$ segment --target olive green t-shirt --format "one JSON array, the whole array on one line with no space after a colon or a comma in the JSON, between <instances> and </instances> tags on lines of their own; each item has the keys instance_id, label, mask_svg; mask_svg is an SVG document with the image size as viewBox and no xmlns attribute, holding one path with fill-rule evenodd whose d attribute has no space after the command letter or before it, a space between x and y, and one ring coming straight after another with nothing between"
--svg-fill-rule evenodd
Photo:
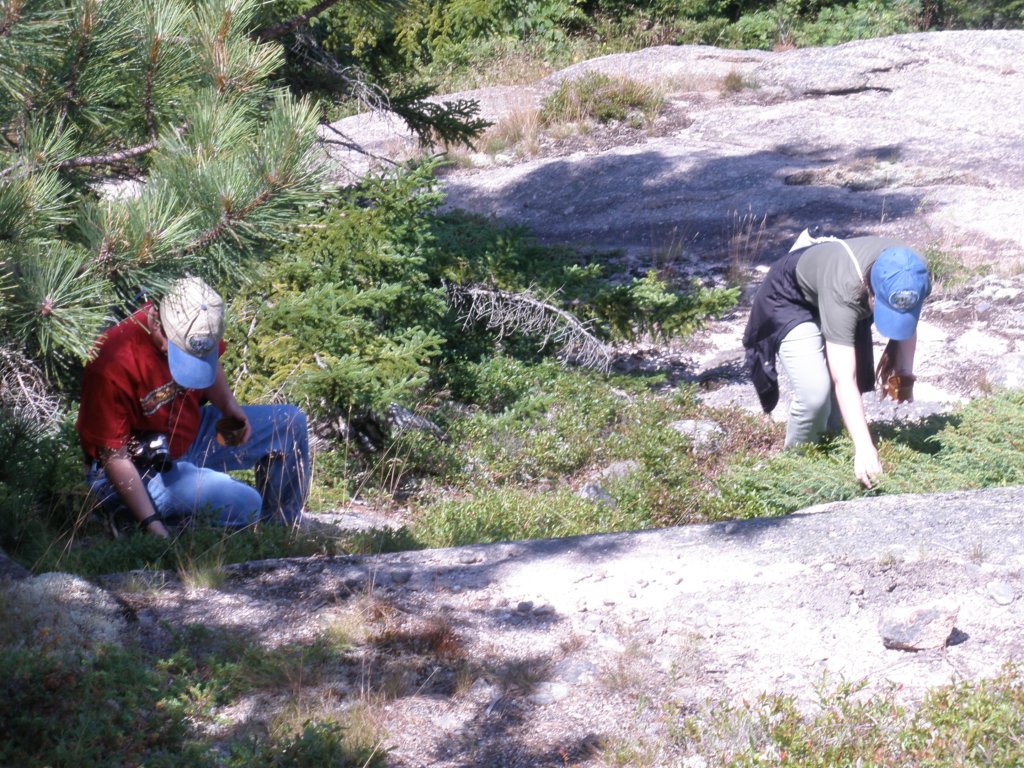
<instances>
[{"instance_id":1,"label":"olive green t-shirt","mask_svg":"<svg viewBox=\"0 0 1024 768\"><path fill-rule=\"evenodd\" d=\"M871 316L864 289L863 277L882 251L895 247L908 247L896 239L870 236L845 239L857 263L856 267L850 255L840 241L828 241L810 246L799 258L796 269L797 282L805 298L818 307L822 333L826 341L853 347L857 322Z\"/></svg>"}]
</instances>

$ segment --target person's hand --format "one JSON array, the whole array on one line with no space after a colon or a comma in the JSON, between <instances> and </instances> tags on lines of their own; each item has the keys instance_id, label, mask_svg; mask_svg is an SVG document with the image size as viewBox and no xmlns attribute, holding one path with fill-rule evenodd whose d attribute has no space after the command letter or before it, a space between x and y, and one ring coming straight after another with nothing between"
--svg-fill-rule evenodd
<instances>
[{"instance_id":1,"label":"person's hand","mask_svg":"<svg viewBox=\"0 0 1024 768\"><path fill-rule=\"evenodd\" d=\"M913 402L913 388L916 378L913 374L893 374L886 381L882 387L882 398L888 397L899 403Z\"/></svg>"},{"instance_id":2,"label":"person's hand","mask_svg":"<svg viewBox=\"0 0 1024 768\"><path fill-rule=\"evenodd\" d=\"M866 489L872 489L874 482L882 475L883 471L876 449L872 446L871 448L856 452L854 459L854 472L857 479Z\"/></svg>"},{"instance_id":3,"label":"person's hand","mask_svg":"<svg viewBox=\"0 0 1024 768\"><path fill-rule=\"evenodd\" d=\"M898 365L898 342L890 340L887 344L880 358L875 371L875 384L879 391L879 396L881 400L888 398L899 403L913 402L913 387L916 379L913 373Z\"/></svg>"},{"instance_id":4,"label":"person's hand","mask_svg":"<svg viewBox=\"0 0 1024 768\"><path fill-rule=\"evenodd\" d=\"M252 428L245 412L241 407L236 404L232 407L226 408L222 413L223 416L236 419L244 424L241 436L235 444L240 445L245 443L250 439L252 432Z\"/></svg>"},{"instance_id":5,"label":"person's hand","mask_svg":"<svg viewBox=\"0 0 1024 768\"><path fill-rule=\"evenodd\" d=\"M144 531L148 533L164 539L169 539L170 535L162 520L158 519L153 519L144 526Z\"/></svg>"}]
</instances>

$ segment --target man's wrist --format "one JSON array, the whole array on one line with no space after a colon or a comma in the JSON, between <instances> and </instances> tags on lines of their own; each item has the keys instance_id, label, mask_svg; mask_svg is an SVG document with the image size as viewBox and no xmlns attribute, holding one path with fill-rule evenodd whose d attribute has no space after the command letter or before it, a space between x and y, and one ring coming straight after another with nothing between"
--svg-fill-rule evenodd
<instances>
[{"instance_id":1,"label":"man's wrist","mask_svg":"<svg viewBox=\"0 0 1024 768\"><path fill-rule=\"evenodd\" d=\"M169 538L169 532L163 523L161 518L157 513L140 522L140 529L144 532L150 533L158 536L162 538Z\"/></svg>"}]
</instances>

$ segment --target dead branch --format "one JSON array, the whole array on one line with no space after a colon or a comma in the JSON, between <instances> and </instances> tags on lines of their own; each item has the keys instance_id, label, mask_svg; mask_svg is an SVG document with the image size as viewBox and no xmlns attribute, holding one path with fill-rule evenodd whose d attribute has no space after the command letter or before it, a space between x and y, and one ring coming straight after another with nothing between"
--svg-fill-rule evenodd
<instances>
[{"instance_id":1,"label":"dead branch","mask_svg":"<svg viewBox=\"0 0 1024 768\"><path fill-rule=\"evenodd\" d=\"M63 405L60 398L52 394L41 371L37 365L23 354L11 348L0 346L0 413L41 431L48 430L58 423Z\"/></svg>"},{"instance_id":2,"label":"dead branch","mask_svg":"<svg viewBox=\"0 0 1024 768\"><path fill-rule=\"evenodd\" d=\"M610 367L611 351L606 344L595 336L588 323L581 322L577 317L553 304L553 295L539 298L529 291L513 292L481 286L449 286L449 297L452 304L461 312L464 325L482 323L500 339L514 333L540 337L539 347L543 348L550 344L557 346L559 358L581 366L606 372Z\"/></svg>"}]
</instances>

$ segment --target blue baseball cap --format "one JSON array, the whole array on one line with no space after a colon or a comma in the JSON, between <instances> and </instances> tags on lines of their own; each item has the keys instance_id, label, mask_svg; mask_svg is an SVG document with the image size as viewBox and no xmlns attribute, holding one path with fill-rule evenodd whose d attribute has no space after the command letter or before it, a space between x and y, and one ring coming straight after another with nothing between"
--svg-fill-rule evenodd
<instances>
[{"instance_id":1,"label":"blue baseball cap","mask_svg":"<svg viewBox=\"0 0 1024 768\"><path fill-rule=\"evenodd\" d=\"M874 297L874 322L880 334L890 339L898 341L909 339L915 332L924 300L929 295L931 287L927 266L914 251L903 247L893 247L882 251L871 268L870 281Z\"/></svg>"},{"instance_id":2,"label":"blue baseball cap","mask_svg":"<svg viewBox=\"0 0 1024 768\"><path fill-rule=\"evenodd\" d=\"M216 376L221 339L224 333L224 302L218 294L198 277L186 277L176 282L168 293L159 304L160 321L168 341L168 362L173 380L180 386L191 389L205 389L213 384Z\"/></svg>"}]
</instances>

